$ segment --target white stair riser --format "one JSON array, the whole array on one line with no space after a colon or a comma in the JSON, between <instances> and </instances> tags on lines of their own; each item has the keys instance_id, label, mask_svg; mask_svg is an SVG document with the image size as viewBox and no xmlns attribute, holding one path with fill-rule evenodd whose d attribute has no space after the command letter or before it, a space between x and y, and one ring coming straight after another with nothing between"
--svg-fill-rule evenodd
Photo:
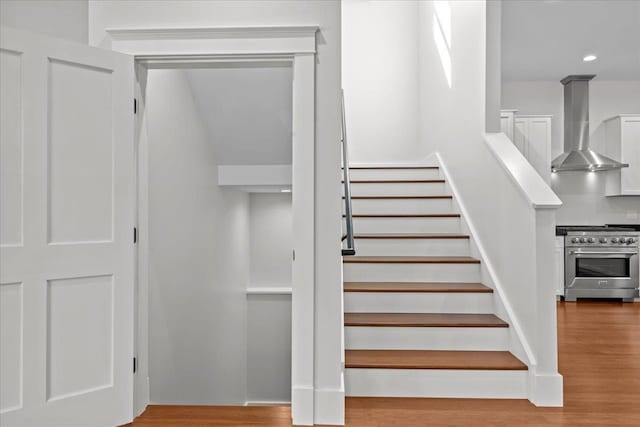
<instances>
[{"instance_id":1,"label":"white stair riser","mask_svg":"<svg viewBox=\"0 0 640 427\"><path fill-rule=\"evenodd\" d=\"M483 328L419 327L345 327L345 349L382 350L446 350L469 351L504 351L508 350L509 333L507 328Z\"/></svg>"},{"instance_id":2,"label":"white stair riser","mask_svg":"<svg viewBox=\"0 0 640 427\"><path fill-rule=\"evenodd\" d=\"M527 395L527 383L528 371L470 370L384 369L345 369L345 376L346 396L422 397L443 398L502 398L525 399Z\"/></svg>"},{"instance_id":3,"label":"white stair riser","mask_svg":"<svg viewBox=\"0 0 640 427\"><path fill-rule=\"evenodd\" d=\"M476 282L480 281L480 270L478 264L408 264L400 263L396 264L386 263L344 263L344 281L352 281L356 282L367 281L390 281L423 282L442 282L452 281L463 282Z\"/></svg>"},{"instance_id":4,"label":"white stair riser","mask_svg":"<svg viewBox=\"0 0 640 427\"><path fill-rule=\"evenodd\" d=\"M444 218L353 218L354 229L355 233L460 233L460 218L454 217L446 217Z\"/></svg>"},{"instance_id":5,"label":"white stair riser","mask_svg":"<svg viewBox=\"0 0 640 427\"><path fill-rule=\"evenodd\" d=\"M446 189L444 183L351 183L351 192L352 196L367 195L444 195L449 194Z\"/></svg>"},{"instance_id":6,"label":"white stair riser","mask_svg":"<svg viewBox=\"0 0 640 427\"><path fill-rule=\"evenodd\" d=\"M417 214L440 213L452 213L452 199L352 199L352 214Z\"/></svg>"},{"instance_id":7,"label":"white stair riser","mask_svg":"<svg viewBox=\"0 0 640 427\"><path fill-rule=\"evenodd\" d=\"M363 255L414 256L441 256L445 255L452 256L465 256L469 255L469 239L370 239L366 239L356 239L357 255ZM357 230L356 234L360 233Z\"/></svg>"},{"instance_id":8,"label":"white stair riser","mask_svg":"<svg viewBox=\"0 0 640 427\"><path fill-rule=\"evenodd\" d=\"M439 179L441 176L439 169L350 169L350 180L409 180L432 179Z\"/></svg>"},{"instance_id":9,"label":"white stair riser","mask_svg":"<svg viewBox=\"0 0 640 427\"><path fill-rule=\"evenodd\" d=\"M345 292L344 305L345 312L400 313L493 313L493 295L489 293L425 293Z\"/></svg>"}]
</instances>

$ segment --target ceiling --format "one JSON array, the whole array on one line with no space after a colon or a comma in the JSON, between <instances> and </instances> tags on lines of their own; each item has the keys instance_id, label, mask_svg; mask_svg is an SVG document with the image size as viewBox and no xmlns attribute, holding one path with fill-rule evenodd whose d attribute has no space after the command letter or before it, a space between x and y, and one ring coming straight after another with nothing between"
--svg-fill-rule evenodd
<instances>
[{"instance_id":1,"label":"ceiling","mask_svg":"<svg viewBox=\"0 0 640 427\"><path fill-rule=\"evenodd\" d=\"M640 80L640 0L504 0L502 4L502 77L504 81L559 80L570 74L596 74L599 80ZM583 62L582 58L588 54L596 54L598 59L592 62Z\"/></svg>"},{"instance_id":2,"label":"ceiling","mask_svg":"<svg viewBox=\"0 0 640 427\"><path fill-rule=\"evenodd\" d=\"M276 165L291 164L292 152L292 69L288 66L271 66L269 67L248 67L191 69L186 71L191 88L202 119L208 128L209 137L215 145L219 165Z\"/></svg>"}]
</instances>

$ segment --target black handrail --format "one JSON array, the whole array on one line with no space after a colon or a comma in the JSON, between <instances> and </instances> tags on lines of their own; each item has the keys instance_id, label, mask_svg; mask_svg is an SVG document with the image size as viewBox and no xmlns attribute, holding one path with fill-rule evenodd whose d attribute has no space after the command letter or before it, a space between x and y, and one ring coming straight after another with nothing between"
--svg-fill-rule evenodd
<instances>
[{"instance_id":1,"label":"black handrail","mask_svg":"<svg viewBox=\"0 0 640 427\"><path fill-rule=\"evenodd\" d=\"M344 91L343 89L341 98L342 108L342 124L341 133L342 155L343 178L345 207L346 229L346 234L342 236L342 241L347 240L347 247L342 249L342 255L344 256L355 255L355 250L353 230L353 223L351 199L350 184L350 174L348 158L348 150L346 130L345 105L344 100Z\"/></svg>"}]
</instances>

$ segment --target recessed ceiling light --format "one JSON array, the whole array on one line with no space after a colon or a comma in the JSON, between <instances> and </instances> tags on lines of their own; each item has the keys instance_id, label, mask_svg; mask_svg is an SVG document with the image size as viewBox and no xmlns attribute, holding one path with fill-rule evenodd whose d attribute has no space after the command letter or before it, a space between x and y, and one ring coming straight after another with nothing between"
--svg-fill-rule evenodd
<instances>
[{"instance_id":1,"label":"recessed ceiling light","mask_svg":"<svg viewBox=\"0 0 640 427\"><path fill-rule=\"evenodd\" d=\"M589 54L589 55L584 56L583 61L585 62L589 62L593 61L597 59L597 56L593 54Z\"/></svg>"},{"instance_id":2,"label":"recessed ceiling light","mask_svg":"<svg viewBox=\"0 0 640 427\"><path fill-rule=\"evenodd\" d=\"M281 189L280 191L283 193L290 193L291 191L291 189Z\"/></svg>"}]
</instances>

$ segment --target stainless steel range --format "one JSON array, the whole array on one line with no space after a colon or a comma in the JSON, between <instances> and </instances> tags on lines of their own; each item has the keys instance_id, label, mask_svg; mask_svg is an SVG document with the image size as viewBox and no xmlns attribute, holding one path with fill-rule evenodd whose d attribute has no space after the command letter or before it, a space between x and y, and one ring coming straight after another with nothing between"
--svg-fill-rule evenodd
<instances>
[{"instance_id":1,"label":"stainless steel range","mask_svg":"<svg viewBox=\"0 0 640 427\"><path fill-rule=\"evenodd\" d=\"M621 298L625 301L631 301L639 296L639 276L640 262L638 257L639 249L640 232L624 228L600 227L567 227L565 241L565 301L574 301L578 298Z\"/></svg>"}]
</instances>

